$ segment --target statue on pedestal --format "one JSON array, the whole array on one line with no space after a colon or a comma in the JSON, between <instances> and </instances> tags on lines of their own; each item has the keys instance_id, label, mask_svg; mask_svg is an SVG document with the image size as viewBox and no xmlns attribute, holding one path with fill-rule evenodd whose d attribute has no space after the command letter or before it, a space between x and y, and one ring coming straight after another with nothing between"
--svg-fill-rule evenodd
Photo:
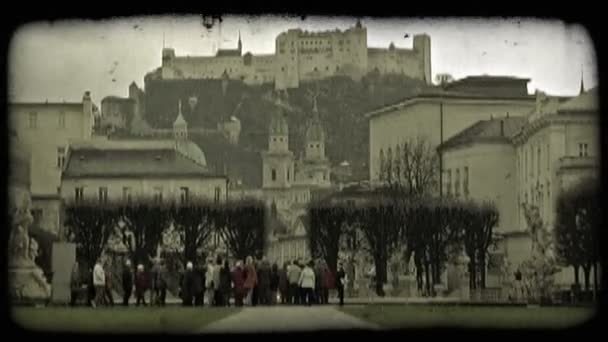
<instances>
[{"instance_id":1,"label":"statue on pedestal","mask_svg":"<svg viewBox=\"0 0 608 342\"><path fill-rule=\"evenodd\" d=\"M28 229L34 220L30 214L31 200L29 193L26 189L12 186L9 192L10 197L9 202L9 207L11 220L9 246L9 268L10 288L12 293L13 299L20 300L47 300L51 295L50 286L43 275L43 271L36 265L35 260L38 255L38 244L35 240L30 238Z\"/></svg>"}]
</instances>

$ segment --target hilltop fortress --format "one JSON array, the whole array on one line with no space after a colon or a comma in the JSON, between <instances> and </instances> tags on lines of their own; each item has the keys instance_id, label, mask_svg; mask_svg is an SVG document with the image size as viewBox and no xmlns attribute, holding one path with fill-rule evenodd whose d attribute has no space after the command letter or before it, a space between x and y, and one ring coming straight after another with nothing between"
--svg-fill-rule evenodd
<instances>
[{"instance_id":1,"label":"hilltop fortress","mask_svg":"<svg viewBox=\"0 0 608 342\"><path fill-rule=\"evenodd\" d=\"M219 49L215 56L176 56L174 48L164 48L162 52L162 66L146 76L147 78L169 80L192 79L225 79L240 80L250 85L274 83L275 90L281 90L299 87L299 83L339 75L348 76L356 80L371 72L382 74L400 74L431 83L431 64L430 37L426 34L413 35L413 49L396 48L392 42L388 48L367 48L367 30L358 20L356 25L344 31L338 30L318 32L309 32L298 29L291 29L276 36L275 54L254 55L249 52L242 54L242 43L239 35L237 49Z\"/></svg>"}]
</instances>

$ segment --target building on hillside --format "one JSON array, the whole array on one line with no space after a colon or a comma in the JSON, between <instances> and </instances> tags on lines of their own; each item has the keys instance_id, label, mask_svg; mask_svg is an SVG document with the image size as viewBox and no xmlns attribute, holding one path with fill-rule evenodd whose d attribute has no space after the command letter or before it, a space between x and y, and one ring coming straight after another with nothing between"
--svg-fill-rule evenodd
<instances>
[{"instance_id":1,"label":"building on hillside","mask_svg":"<svg viewBox=\"0 0 608 342\"><path fill-rule=\"evenodd\" d=\"M102 129L105 127L110 127L113 129L128 129L131 122L135 114L135 100L131 98L123 98L115 96L107 96L102 99L101 104L101 120L100 125Z\"/></svg>"},{"instance_id":2,"label":"building on hillside","mask_svg":"<svg viewBox=\"0 0 608 342\"><path fill-rule=\"evenodd\" d=\"M380 170L384 168L383 163L399 146L411 139L425 139L433 149L464 129L480 120L508 116L513 117L527 115L535 106L535 96L528 95L527 88L528 79L493 76L472 76L454 82L443 87L434 87L421 90L419 94L397 104L381 108L366 115L369 120L369 154L370 180L374 186L382 182Z\"/></svg>"},{"instance_id":3,"label":"building on hillside","mask_svg":"<svg viewBox=\"0 0 608 342\"><path fill-rule=\"evenodd\" d=\"M370 71L385 74L402 74L431 83L431 50L430 37L425 34L414 35L412 49L396 48L393 42L387 48L370 48L367 43L367 29L358 21L355 26L342 31L338 30L318 32L310 32L292 28L276 37L274 54L254 55L249 52L243 54L240 33L236 49L219 49L215 56L176 56L174 48L162 48L162 66L147 76L165 80L184 79L220 79L225 77L236 80L241 80L247 84L274 83L275 89L280 90L299 87L300 82L315 80L337 75L345 75L357 80Z\"/></svg>"},{"instance_id":4,"label":"building on hillside","mask_svg":"<svg viewBox=\"0 0 608 342\"><path fill-rule=\"evenodd\" d=\"M61 225L60 220L60 203L59 192L61 181L61 172L65 164L67 150L71 141L91 139L95 119L98 115L98 109L91 99L91 94L87 90L84 94L81 102L49 102L27 103L9 103L9 123L11 130L31 156L30 181L32 200L32 213L37 221L37 225L49 232L57 234Z\"/></svg>"}]
</instances>

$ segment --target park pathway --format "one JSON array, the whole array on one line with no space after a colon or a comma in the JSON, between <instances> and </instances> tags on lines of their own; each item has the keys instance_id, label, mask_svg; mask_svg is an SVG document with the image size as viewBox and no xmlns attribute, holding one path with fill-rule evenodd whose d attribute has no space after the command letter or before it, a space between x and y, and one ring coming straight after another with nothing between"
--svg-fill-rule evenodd
<instances>
[{"instance_id":1,"label":"park pathway","mask_svg":"<svg viewBox=\"0 0 608 342\"><path fill-rule=\"evenodd\" d=\"M314 306L310 307L294 306L272 306L268 307L246 307L238 313L212 323L203 328L200 333L248 333L291 332L296 331L300 332L322 330L347 329L358 329L377 330L377 326L344 313L331 306Z\"/></svg>"}]
</instances>

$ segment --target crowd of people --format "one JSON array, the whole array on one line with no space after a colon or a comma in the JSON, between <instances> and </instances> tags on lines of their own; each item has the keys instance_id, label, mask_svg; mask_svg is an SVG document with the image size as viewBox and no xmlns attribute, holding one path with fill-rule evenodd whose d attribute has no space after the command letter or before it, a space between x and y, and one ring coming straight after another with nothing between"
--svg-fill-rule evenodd
<instances>
[{"instance_id":1,"label":"crowd of people","mask_svg":"<svg viewBox=\"0 0 608 342\"><path fill-rule=\"evenodd\" d=\"M178 295L184 306L228 306L232 303L236 306L247 306L286 304L300 305L329 304L329 290L337 290L340 305L344 304L344 288L348 280L342 264L338 264L338 271L334 274L323 260L304 262L297 260L286 263L280 268L277 263L271 264L266 258L256 259L250 256L244 261L238 260L231 266L229 260L222 260L220 256L200 262L196 266L189 260L179 278ZM122 304L127 307L133 294L137 305L148 305L165 306L169 280L169 272L163 259L155 259L151 269L147 273L143 264L138 264L134 273L129 259L123 264L121 281L123 297ZM71 279L71 303L72 307L86 292L87 304L93 307L114 305L111 266L100 259L87 273L86 278L81 278L77 262L74 266ZM150 292L149 303L145 297L146 292Z\"/></svg>"}]
</instances>

